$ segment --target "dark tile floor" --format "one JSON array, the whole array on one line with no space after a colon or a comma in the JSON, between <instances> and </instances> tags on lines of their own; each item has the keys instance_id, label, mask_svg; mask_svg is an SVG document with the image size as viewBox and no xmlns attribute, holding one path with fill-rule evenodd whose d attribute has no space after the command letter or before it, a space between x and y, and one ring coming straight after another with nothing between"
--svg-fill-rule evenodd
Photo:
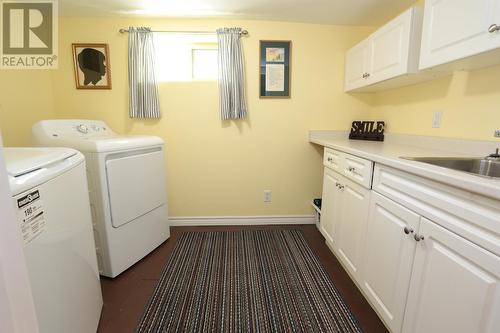
<instances>
[{"instance_id":1,"label":"dark tile floor","mask_svg":"<svg viewBox=\"0 0 500 333\"><path fill-rule=\"evenodd\" d=\"M102 278L101 283L104 301L104 305L98 332L103 333L120 333L133 332L152 293L166 261L175 243L182 232L193 231L213 231L269 228L292 229L301 229L313 251L318 257L330 275L332 279L364 331L368 333L375 332L387 332L385 327L336 259L325 244L324 239L314 225L289 225L285 226L236 226L214 227L171 227L171 238L135 265L114 279Z\"/></svg>"}]
</instances>

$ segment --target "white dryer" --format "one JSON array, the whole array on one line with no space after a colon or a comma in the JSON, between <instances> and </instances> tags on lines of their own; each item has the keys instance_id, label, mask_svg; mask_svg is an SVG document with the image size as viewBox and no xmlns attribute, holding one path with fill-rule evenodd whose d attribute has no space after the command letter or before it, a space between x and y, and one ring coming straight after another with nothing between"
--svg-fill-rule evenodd
<instances>
[{"instance_id":1,"label":"white dryer","mask_svg":"<svg viewBox=\"0 0 500 333\"><path fill-rule=\"evenodd\" d=\"M170 237L168 221L165 172L164 142L161 138L153 136L123 136L115 134L103 121L89 120L45 120L33 125L33 140L37 146L48 146L71 147L83 153L86 159L95 242L100 274L109 277L115 277L144 257Z\"/></svg>"},{"instance_id":2,"label":"white dryer","mask_svg":"<svg viewBox=\"0 0 500 333\"><path fill-rule=\"evenodd\" d=\"M24 253L37 317L41 333L83 333L96 332L103 304L92 229L84 161L83 155L73 149L59 148L5 148L4 151L10 186L13 197L13 203L17 212L20 231L24 245Z\"/></svg>"}]
</instances>

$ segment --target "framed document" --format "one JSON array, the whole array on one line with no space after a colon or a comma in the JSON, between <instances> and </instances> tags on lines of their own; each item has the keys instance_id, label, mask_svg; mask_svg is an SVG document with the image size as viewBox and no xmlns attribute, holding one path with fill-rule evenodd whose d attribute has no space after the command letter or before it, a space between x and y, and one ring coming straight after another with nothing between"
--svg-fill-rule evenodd
<instances>
[{"instance_id":1,"label":"framed document","mask_svg":"<svg viewBox=\"0 0 500 333\"><path fill-rule=\"evenodd\" d=\"M290 63L291 41L260 41L260 60L259 64L260 70L260 98L290 98Z\"/></svg>"}]
</instances>

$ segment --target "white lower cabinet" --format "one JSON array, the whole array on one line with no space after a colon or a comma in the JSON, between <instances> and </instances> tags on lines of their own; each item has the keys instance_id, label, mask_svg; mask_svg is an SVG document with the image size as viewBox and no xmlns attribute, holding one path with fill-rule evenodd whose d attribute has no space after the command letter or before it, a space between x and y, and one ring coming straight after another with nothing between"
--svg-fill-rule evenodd
<instances>
[{"instance_id":1,"label":"white lower cabinet","mask_svg":"<svg viewBox=\"0 0 500 333\"><path fill-rule=\"evenodd\" d=\"M362 280L361 287L365 295L392 332L401 332L407 295L411 274L414 254L417 243L414 239L415 229L418 231L420 216L387 198L373 191L369 211L369 221L367 226Z\"/></svg>"},{"instance_id":2,"label":"white lower cabinet","mask_svg":"<svg viewBox=\"0 0 500 333\"><path fill-rule=\"evenodd\" d=\"M332 245L334 241L335 228L338 220L338 207L340 207L339 197L340 193L338 189L339 179L340 176L335 172L329 168L325 168L324 171L323 187L322 202L321 212L320 229L321 232L329 244Z\"/></svg>"},{"instance_id":3,"label":"white lower cabinet","mask_svg":"<svg viewBox=\"0 0 500 333\"><path fill-rule=\"evenodd\" d=\"M368 217L369 201L371 191L363 187L344 177L341 177L339 189L340 193L340 203L338 219L336 228L337 232L334 238L334 246L339 260L343 262L344 266L357 281L360 277L360 268L362 264L362 255L366 225Z\"/></svg>"},{"instance_id":4,"label":"white lower cabinet","mask_svg":"<svg viewBox=\"0 0 500 333\"><path fill-rule=\"evenodd\" d=\"M363 249L366 224L368 216L369 200L370 190L359 185L336 172L325 167L324 176L322 204L320 229L330 247L349 272L353 278L358 279L359 275L359 268L362 263L362 253Z\"/></svg>"},{"instance_id":5,"label":"white lower cabinet","mask_svg":"<svg viewBox=\"0 0 500 333\"><path fill-rule=\"evenodd\" d=\"M360 288L391 332L418 333L500 333L500 257L373 191L371 196L370 211L366 232Z\"/></svg>"},{"instance_id":6,"label":"white lower cabinet","mask_svg":"<svg viewBox=\"0 0 500 333\"><path fill-rule=\"evenodd\" d=\"M403 332L408 333L439 333L448 332L459 333L500 332L500 258L492 253L445 229L425 218L421 218L421 223L418 235L424 237L417 245L406 309Z\"/></svg>"},{"instance_id":7,"label":"white lower cabinet","mask_svg":"<svg viewBox=\"0 0 500 333\"><path fill-rule=\"evenodd\" d=\"M340 174L345 168L337 168L338 172L326 167L324 177L322 212L320 228L329 246L390 331L396 333L500 333L500 258L498 248L500 217L500 204L487 198L473 197L464 192L380 165L376 163L372 190L371 178L367 186L349 174ZM338 162L344 166L347 154Z\"/></svg>"}]
</instances>

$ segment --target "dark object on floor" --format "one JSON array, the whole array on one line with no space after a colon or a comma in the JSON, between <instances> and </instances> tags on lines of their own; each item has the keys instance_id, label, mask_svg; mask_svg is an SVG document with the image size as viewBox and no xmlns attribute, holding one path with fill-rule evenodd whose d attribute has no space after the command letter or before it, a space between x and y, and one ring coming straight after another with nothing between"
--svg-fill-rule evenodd
<instances>
[{"instance_id":1,"label":"dark object on floor","mask_svg":"<svg viewBox=\"0 0 500 333\"><path fill-rule=\"evenodd\" d=\"M303 332L361 332L359 326L320 262L310 249L301 231L295 230L244 230L228 232L190 232L182 234L177 243L139 324L136 332L252 332L256 331L269 332L294 331Z\"/></svg>"},{"instance_id":2,"label":"dark object on floor","mask_svg":"<svg viewBox=\"0 0 500 333\"><path fill-rule=\"evenodd\" d=\"M322 200L321 198L315 198L317 199L313 199L313 204L321 210Z\"/></svg>"}]
</instances>

